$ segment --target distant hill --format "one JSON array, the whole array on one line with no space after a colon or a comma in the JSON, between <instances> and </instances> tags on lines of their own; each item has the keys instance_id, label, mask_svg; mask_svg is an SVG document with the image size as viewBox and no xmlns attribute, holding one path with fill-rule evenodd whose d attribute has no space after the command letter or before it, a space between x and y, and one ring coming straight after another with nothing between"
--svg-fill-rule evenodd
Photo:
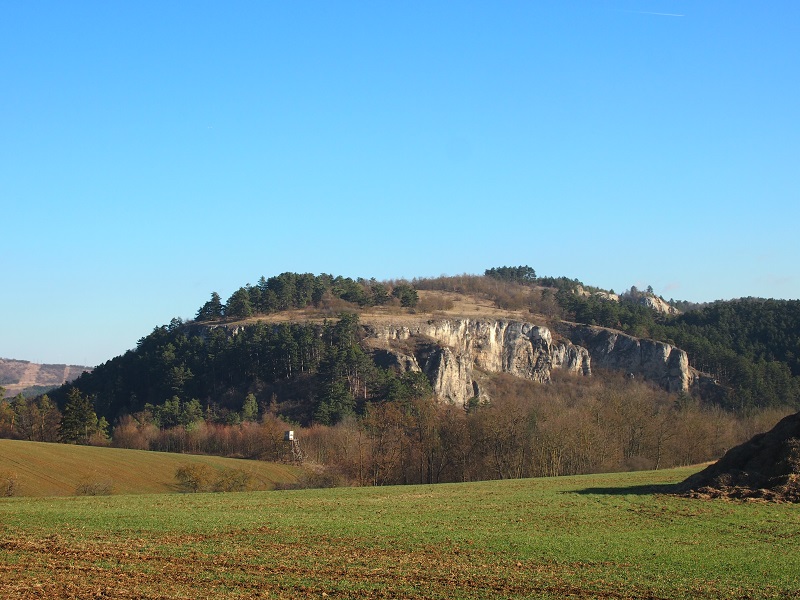
<instances>
[{"instance_id":1,"label":"distant hill","mask_svg":"<svg viewBox=\"0 0 800 600\"><path fill-rule=\"evenodd\" d=\"M22 393L27 396L34 396L56 387L60 386L77 378L84 372L92 372L92 367L74 365L58 364L42 364L32 363L28 361L0 358L0 387L5 388L5 397L12 397Z\"/></svg>"},{"instance_id":2,"label":"distant hill","mask_svg":"<svg viewBox=\"0 0 800 600\"><path fill-rule=\"evenodd\" d=\"M204 465L219 470L227 469L244 471L252 476L251 488L259 490L275 489L276 484L297 482L299 470L295 467L261 461L134 450L0 439L0 481L10 474L15 478L16 496L56 496L75 495L77 487L83 483L108 485L112 494L167 493L180 491L175 475L177 468L186 465Z\"/></svg>"}]
</instances>

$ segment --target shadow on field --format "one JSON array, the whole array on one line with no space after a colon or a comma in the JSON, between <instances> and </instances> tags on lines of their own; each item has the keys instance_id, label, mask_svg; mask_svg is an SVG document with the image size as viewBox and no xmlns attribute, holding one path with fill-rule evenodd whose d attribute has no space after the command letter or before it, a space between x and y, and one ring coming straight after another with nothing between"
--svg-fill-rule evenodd
<instances>
[{"instance_id":1,"label":"shadow on field","mask_svg":"<svg viewBox=\"0 0 800 600\"><path fill-rule=\"evenodd\" d=\"M596 487L583 489L564 493L576 493L584 495L644 495L667 494L674 494L679 492L679 484L664 484L662 485L642 485L623 487Z\"/></svg>"}]
</instances>

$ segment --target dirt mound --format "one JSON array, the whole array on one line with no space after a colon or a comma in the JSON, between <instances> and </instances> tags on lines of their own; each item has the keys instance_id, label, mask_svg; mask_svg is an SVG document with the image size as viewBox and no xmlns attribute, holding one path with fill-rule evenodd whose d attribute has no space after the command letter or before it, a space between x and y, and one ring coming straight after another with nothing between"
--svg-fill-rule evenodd
<instances>
[{"instance_id":1,"label":"dirt mound","mask_svg":"<svg viewBox=\"0 0 800 600\"><path fill-rule=\"evenodd\" d=\"M717 497L764 500L800 503L800 412L784 418L769 432L756 435L749 441L728 451L720 460L684 481L679 487L682 494L692 497L710 498Z\"/></svg>"}]
</instances>

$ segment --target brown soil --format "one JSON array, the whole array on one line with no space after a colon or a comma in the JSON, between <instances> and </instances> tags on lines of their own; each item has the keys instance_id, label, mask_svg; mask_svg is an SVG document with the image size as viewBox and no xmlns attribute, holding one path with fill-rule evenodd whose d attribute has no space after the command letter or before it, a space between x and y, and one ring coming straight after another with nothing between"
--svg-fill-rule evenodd
<instances>
[{"instance_id":1,"label":"brown soil","mask_svg":"<svg viewBox=\"0 0 800 600\"><path fill-rule=\"evenodd\" d=\"M679 487L684 496L702 498L725 498L800 503L800 412L786 417L768 432L756 435L749 441L728 451L720 460L684 481Z\"/></svg>"},{"instance_id":2,"label":"brown soil","mask_svg":"<svg viewBox=\"0 0 800 600\"><path fill-rule=\"evenodd\" d=\"M463 598L565 598L628 598L603 581L595 581L593 564L541 564L497 558L478 549L457 547L426 547L416 550L360 547L358 540L316 538L306 543L283 543L275 540L275 532L264 528L254 531L127 539L99 537L93 540L71 539L68 531L39 538L22 534L0 539L0 553L14 559L0 566L0 598L41 599L113 598L118 600L192 598L445 598L456 596ZM589 582L569 583L576 573L585 575Z\"/></svg>"}]
</instances>

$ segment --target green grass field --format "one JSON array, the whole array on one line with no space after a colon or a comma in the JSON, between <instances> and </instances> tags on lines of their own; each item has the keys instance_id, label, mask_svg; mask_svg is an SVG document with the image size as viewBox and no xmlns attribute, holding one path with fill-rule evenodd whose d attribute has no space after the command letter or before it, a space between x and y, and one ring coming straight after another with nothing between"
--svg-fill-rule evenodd
<instances>
[{"instance_id":1,"label":"green grass field","mask_svg":"<svg viewBox=\"0 0 800 600\"><path fill-rule=\"evenodd\" d=\"M693 469L447 485L217 494L165 494L93 497L11 498L0 501L0 598L286 598L301 597L356 598L794 598L800 595L800 507L792 505L695 500L653 493L686 477Z\"/></svg>"},{"instance_id":2,"label":"green grass field","mask_svg":"<svg viewBox=\"0 0 800 600\"><path fill-rule=\"evenodd\" d=\"M255 489L273 489L276 483L295 482L299 471L292 467L272 463L216 457L165 453L0 439L0 475L13 472L17 483L16 496L55 496L74 495L78 485L83 482L110 483L112 494L166 493L179 491L175 473L179 466L190 464L204 464L217 469L241 469L252 475L252 484Z\"/></svg>"}]
</instances>

